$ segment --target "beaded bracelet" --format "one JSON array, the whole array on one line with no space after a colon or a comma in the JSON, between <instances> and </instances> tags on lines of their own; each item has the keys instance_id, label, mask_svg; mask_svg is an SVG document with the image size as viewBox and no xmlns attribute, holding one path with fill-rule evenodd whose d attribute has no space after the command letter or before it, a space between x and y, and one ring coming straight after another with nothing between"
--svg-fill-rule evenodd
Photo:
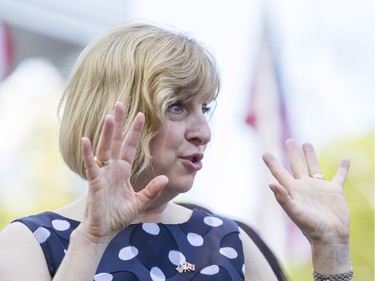
<instances>
[{"instance_id":1,"label":"beaded bracelet","mask_svg":"<svg viewBox=\"0 0 375 281\"><path fill-rule=\"evenodd\" d=\"M353 268L351 268L351 269L349 272L337 274L323 274L316 272L313 268L313 275L314 281L351 281L354 275Z\"/></svg>"}]
</instances>

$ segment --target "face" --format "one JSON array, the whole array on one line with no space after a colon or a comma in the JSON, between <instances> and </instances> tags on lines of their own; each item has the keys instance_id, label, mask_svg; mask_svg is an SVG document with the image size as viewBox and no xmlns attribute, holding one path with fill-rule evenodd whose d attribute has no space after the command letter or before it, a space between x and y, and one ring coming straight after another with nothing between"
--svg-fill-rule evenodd
<instances>
[{"instance_id":1,"label":"face","mask_svg":"<svg viewBox=\"0 0 375 281\"><path fill-rule=\"evenodd\" d=\"M192 185L196 174L202 167L202 161L205 149L211 137L211 132L207 121L210 108L204 100L198 96L194 99L186 102L178 102L171 105L166 112L166 125L161 128L158 133L151 141L150 148L152 157L151 166L142 177L148 180L148 181L157 175L165 175L170 179L166 189L174 195L188 191Z\"/></svg>"}]
</instances>

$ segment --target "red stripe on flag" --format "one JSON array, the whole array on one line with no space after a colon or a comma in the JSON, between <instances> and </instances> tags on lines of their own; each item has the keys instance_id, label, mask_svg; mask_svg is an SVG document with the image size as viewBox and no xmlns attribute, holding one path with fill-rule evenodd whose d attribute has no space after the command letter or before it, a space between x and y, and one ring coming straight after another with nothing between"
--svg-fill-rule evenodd
<instances>
[{"instance_id":1,"label":"red stripe on flag","mask_svg":"<svg viewBox=\"0 0 375 281\"><path fill-rule=\"evenodd\" d=\"M2 80L10 73L12 65L14 52L13 54L14 47L13 49L13 42L9 26L4 22L0 20L0 80Z\"/></svg>"}]
</instances>

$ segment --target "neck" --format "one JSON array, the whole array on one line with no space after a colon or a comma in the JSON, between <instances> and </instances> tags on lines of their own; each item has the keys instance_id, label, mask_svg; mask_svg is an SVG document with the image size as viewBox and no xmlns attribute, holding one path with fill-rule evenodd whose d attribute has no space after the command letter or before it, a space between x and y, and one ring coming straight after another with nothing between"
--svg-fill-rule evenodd
<instances>
[{"instance_id":1,"label":"neck","mask_svg":"<svg viewBox=\"0 0 375 281\"><path fill-rule=\"evenodd\" d=\"M156 206L155 207L151 206L145 210L139 215L137 219L135 219L133 223L146 222L156 222L154 223L162 222L166 216L166 211L168 208L169 202L165 204Z\"/></svg>"},{"instance_id":2,"label":"neck","mask_svg":"<svg viewBox=\"0 0 375 281\"><path fill-rule=\"evenodd\" d=\"M149 208L142 213L133 223L139 223L141 222L152 223L177 224L185 222L189 220L191 216L192 212L191 210L181 206L174 203L169 202L169 203L163 205L156 208Z\"/></svg>"}]
</instances>

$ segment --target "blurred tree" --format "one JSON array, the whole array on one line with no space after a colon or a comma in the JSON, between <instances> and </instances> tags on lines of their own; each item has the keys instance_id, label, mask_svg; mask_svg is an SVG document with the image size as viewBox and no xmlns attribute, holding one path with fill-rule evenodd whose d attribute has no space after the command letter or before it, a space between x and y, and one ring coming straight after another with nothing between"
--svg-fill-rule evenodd
<instances>
[{"instance_id":1,"label":"blurred tree","mask_svg":"<svg viewBox=\"0 0 375 281\"><path fill-rule=\"evenodd\" d=\"M73 200L82 189L76 187L83 183L67 168L60 155L58 144L58 128L57 107L63 88L63 80L53 65L41 59L29 59L22 62L10 76L0 84L0 130L5 137L0 139L0 154L2 158L0 165L0 230L16 218L47 210L53 210Z\"/></svg>"}]
</instances>

